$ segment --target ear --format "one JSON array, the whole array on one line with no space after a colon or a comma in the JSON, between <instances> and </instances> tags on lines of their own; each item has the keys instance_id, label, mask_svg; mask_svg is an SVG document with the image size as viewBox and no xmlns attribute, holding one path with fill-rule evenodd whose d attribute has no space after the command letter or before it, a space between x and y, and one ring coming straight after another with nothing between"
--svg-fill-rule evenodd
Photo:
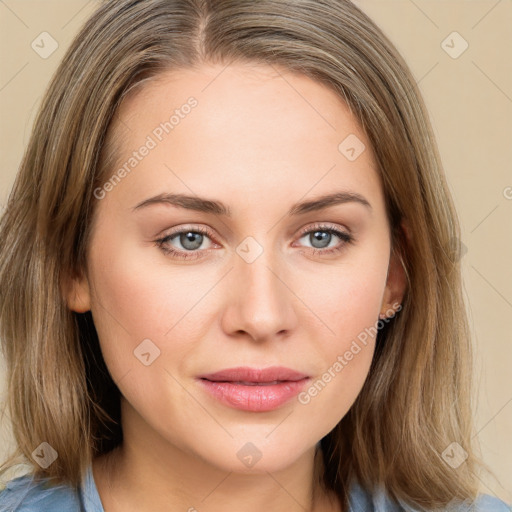
<instances>
[{"instance_id":1,"label":"ear","mask_svg":"<svg viewBox=\"0 0 512 512\"><path fill-rule=\"evenodd\" d=\"M84 313L90 310L90 289L88 280L85 275L77 276L66 275L63 279L61 287L63 296L70 310L79 313Z\"/></svg>"},{"instance_id":2,"label":"ear","mask_svg":"<svg viewBox=\"0 0 512 512\"><path fill-rule=\"evenodd\" d=\"M404 296L407 285L407 281L406 274L398 248L393 248L390 258L388 269L387 279L382 302L379 318L383 319L389 316L390 310L396 310L397 306L401 304ZM410 241L410 231L403 220L400 227L404 234L403 238Z\"/></svg>"}]
</instances>

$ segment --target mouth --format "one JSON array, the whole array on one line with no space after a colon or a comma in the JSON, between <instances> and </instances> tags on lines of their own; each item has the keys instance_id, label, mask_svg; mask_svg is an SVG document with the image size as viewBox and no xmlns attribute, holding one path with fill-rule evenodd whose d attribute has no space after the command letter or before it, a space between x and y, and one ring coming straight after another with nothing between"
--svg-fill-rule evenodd
<instances>
[{"instance_id":1,"label":"mouth","mask_svg":"<svg viewBox=\"0 0 512 512\"><path fill-rule=\"evenodd\" d=\"M273 367L261 369L238 367L198 377L198 381L202 387L208 394L222 403L230 407L251 412L266 412L277 409L288 402L302 390L306 382L310 380L309 376L291 369L282 367Z\"/></svg>"},{"instance_id":2,"label":"mouth","mask_svg":"<svg viewBox=\"0 0 512 512\"><path fill-rule=\"evenodd\" d=\"M261 382L236 381L218 381L206 379L203 380L208 380L211 382L219 382L226 383L230 382L234 384L240 385L253 386L265 386L278 384L282 382L292 382L290 381L281 381Z\"/></svg>"},{"instance_id":3,"label":"mouth","mask_svg":"<svg viewBox=\"0 0 512 512\"><path fill-rule=\"evenodd\" d=\"M251 385L252 384L273 384L281 382L294 382L308 377L308 375L289 368L277 366L273 366L261 369L246 367L239 367L226 369L213 373L202 375L199 378L205 379L214 382L233 382Z\"/></svg>"}]
</instances>

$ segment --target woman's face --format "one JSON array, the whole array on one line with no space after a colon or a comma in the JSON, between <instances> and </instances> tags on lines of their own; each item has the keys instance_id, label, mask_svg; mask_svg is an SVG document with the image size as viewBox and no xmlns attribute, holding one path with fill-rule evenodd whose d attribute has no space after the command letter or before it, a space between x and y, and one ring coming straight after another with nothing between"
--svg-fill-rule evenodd
<instances>
[{"instance_id":1,"label":"woman's face","mask_svg":"<svg viewBox=\"0 0 512 512\"><path fill-rule=\"evenodd\" d=\"M77 282L68 302L76 312L91 309L106 363L123 396L123 429L145 449L158 457L166 446L177 448L226 471L272 471L286 467L308 451L340 421L354 402L366 378L374 350L374 329L380 315L401 299L393 271L386 280L390 258L390 236L382 190L370 144L350 112L334 92L304 76L265 66L233 65L175 71L143 86L122 104L112 128L116 145L116 163L95 195L98 202L88 254L87 277ZM217 372L241 367L245 370L211 376ZM274 372L258 372L269 367L282 367ZM330 195L336 200L319 201Z\"/></svg>"}]
</instances>

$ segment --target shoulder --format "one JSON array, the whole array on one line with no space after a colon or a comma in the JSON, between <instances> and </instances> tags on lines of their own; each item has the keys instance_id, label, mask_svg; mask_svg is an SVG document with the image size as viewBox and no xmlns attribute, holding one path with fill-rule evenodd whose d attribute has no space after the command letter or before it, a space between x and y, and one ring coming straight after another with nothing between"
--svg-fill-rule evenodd
<instances>
[{"instance_id":1,"label":"shoulder","mask_svg":"<svg viewBox=\"0 0 512 512\"><path fill-rule=\"evenodd\" d=\"M61 485L58 486L52 485L46 480L35 481L32 475L25 475L9 481L4 489L0 491L0 512L80 512L80 503L76 491L69 486Z\"/></svg>"},{"instance_id":2,"label":"shoulder","mask_svg":"<svg viewBox=\"0 0 512 512\"><path fill-rule=\"evenodd\" d=\"M467 509L472 511L479 512L512 512L512 505L508 505L503 501L495 497L485 494L481 494L478 498L473 505L473 508L469 507Z\"/></svg>"},{"instance_id":3,"label":"shoulder","mask_svg":"<svg viewBox=\"0 0 512 512\"><path fill-rule=\"evenodd\" d=\"M424 510L413 507L401 501L396 502L391 499L385 491L381 488L372 493L368 492L356 483L351 487L350 500L350 510L356 512L362 511L367 512L424 512ZM453 502L444 509L445 512L512 512L512 506L495 497L485 494L480 494L474 502Z\"/></svg>"}]
</instances>

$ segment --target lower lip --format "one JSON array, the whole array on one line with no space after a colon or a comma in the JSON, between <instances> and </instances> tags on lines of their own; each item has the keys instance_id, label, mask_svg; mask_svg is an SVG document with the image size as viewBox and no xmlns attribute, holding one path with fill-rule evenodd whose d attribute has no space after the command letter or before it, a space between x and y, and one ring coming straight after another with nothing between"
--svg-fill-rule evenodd
<instances>
[{"instance_id":1,"label":"lower lip","mask_svg":"<svg viewBox=\"0 0 512 512\"><path fill-rule=\"evenodd\" d=\"M264 412L273 410L278 408L300 393L304 387L309 378L305 378L298 381L284 381L277 384L267 385L247 385L230 382L216 382L200 379L201 384L207 391L221 402L234 408L254 412Z\"/></svg>"}]
</instances>

